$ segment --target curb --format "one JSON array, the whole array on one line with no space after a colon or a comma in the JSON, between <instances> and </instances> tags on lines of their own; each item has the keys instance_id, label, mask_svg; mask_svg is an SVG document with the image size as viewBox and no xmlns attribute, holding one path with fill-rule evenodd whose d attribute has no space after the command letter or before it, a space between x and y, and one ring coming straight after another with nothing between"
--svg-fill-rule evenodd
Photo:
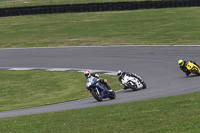
<instances>
[{"instance_id":1,"label":"curb","mask_svg":"<svg viewBox=\"0 0 200 133\"><path fill-rule=\"evenodd\" d=\"M18 71L23 70L37 70L52 71L70 71L83 72L88 69L69 68L39 68L41 67L35 68L21 67L0 67L0 70L20 70ZM113 71L103 70L99 70L89 69L91 72L104 74L116 76L117 74L117 72Z\"/></svg>"}]
</instances>

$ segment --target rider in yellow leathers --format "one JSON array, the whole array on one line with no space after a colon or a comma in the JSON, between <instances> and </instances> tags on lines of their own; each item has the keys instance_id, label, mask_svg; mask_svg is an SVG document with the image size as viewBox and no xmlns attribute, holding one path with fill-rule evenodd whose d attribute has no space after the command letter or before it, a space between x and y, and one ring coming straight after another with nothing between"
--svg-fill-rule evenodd
<instances>
[{"instance_id":1,"label":"rider in yellow leathers","mask_svg":"<svg viewBox=\"0 0 200 133\"><path fill-rule=\"evenodd\" d=\"M179 66L180 64L180 68L188 77L191 73L186 67L186 62L190 61L190 62L194 64L198 67L200 68L198 64L194 61L188 60L181 60L181 58L178 62Z\"/></svg>"}]
</instances>

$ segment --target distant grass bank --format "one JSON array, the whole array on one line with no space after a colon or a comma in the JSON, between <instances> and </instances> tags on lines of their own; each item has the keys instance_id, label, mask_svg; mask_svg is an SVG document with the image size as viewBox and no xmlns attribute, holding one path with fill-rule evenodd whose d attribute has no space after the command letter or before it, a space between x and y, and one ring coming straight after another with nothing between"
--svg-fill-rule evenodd
<instances>
[{"instance_id":1,"label":"distant grass bank","mask_svg":"<svg viewBox=\"0 0 200 133\"><path fill-rule=\"evenodd\" d=\"M59 112L54 112L34 115L0 119L0 132L12 132L19 133L23 132L34 133L78 133L76 132L87 133L89 132L94 133L132 133L192 133L200 133L200 107L200 92L197 93L160 98L148 100L129 103L115 105L96 107L83 109L63 111Z\"/></svg>"},{"instance_id":2,"label":"distant grass bank","mask_svg":"<svg viewBox=\"0 0 200 133\"><path fill-rule=\"evenodd\" d=\"M145 10L125 11L103 12L79 13L52 14L46 15L33 15L27 16L5 17L1 18L0 23L0 48L34 47L43 47L66 46L79 46L116 45L161 45L165 44L169 45L182 44L186 44L191 45L200 44L200 7L191 7L187 8L180 8L158 9Z\"/></svg>"},{"instance_id":3,"label":"distant grass bank","mask_svg":"<svg viewBox=\"0 0 200 133\"><path fill-rule=\"evenodd\" d=\"M43 1L39 0L0 0L0 8L12 7L16 7L31 6L49 5L53 5L70 4L78 4L91 3L95 3L112 2L123 2L140 1L148 1L146 0L41 0ZM157 0L147 0L150 1L159 1ZM162 0L165 1L167 0Z\"/></svg>"},{"instance_id":4,"label":"distant grass bank","mask_svg":"<svg viewBox=\"0 0 200 133\"><path fill-rule=\"evenodd\" d=\"M11 110L31 107L64 102L76 100L85 98L92 97L91 93L85 88L86 84L86 80L83 73L75 72L61 72L39 71L6 71L0 70L0 111ZM120 89L118 81L117 82L117 77L108 75L100 74L102 78L106 78L110 86L115 90ZM0 128L1 130L1 125Z\"/></svg>"}]
</instances>

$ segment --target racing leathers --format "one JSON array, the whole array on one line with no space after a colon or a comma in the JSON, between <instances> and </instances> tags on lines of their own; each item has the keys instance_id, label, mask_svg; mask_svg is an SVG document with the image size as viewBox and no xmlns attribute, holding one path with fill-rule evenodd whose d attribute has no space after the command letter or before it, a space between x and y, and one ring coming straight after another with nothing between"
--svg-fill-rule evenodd
<instances>
[{"instance_id":1,"label":"racing leathers","mask_svg":"<svg viewBox=\"0 0 200 133\"><path fill-rule=\"evenodd\" d=\"M87 83L94 80L94 81L98 81L106 86L107 90L110 92L112 92L112 90L108 84L107 85L107 80L105 79L101 79L99 75L94 73L91 73L91 76L86 79L86 86L87 84Z\"/></svg>"},{"instance_id":2,"label":"racing leathers","mask_svg":"<svg viewBox=\"0 0 200 133\"><path fill-rule=\"evenodd\" d=\"M146 84L145 83L140 76L137 75L133 73L127 72L122 72L121 77L120 75L118 79L122 84L122 79L125 75L131 77L137 78L143 85L144 87L142 88L146 88ZM127 89L129 87L123 86L123 89Z\"/></svg>"},{"instance_id":3,"label":"racing leathers","mask_svg":"<svg viewBox=\"0 0 200 133\"><path fill-rule=\"evenodd\" d=\"M180 68L188 77L191 73L186 67L188 61L189 61L194 64L198 67L200 68L198 64L194 61L189 60L185 60L184 63L184 65L182 66L180 66Z\"/></svg>"}]
</instances>

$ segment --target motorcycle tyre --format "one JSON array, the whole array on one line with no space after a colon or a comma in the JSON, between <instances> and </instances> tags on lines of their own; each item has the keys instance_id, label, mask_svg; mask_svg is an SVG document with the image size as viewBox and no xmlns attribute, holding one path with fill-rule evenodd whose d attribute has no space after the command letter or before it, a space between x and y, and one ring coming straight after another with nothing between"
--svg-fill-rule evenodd
<instances>
[{"instance_id":1,"label":"motorcycle tyre","mask_svg":"<svg viewBox=\"0 0 200 133\"><path fill-rule=\"evenodd\" d=\"M110 98L111 100L116 98L116 95L114 91L110 92L109 100Z\"/></svg>"},{"instance_id":2,"label":"motorcycle tyre","mask_svg":"<svg viewBox=\"0 0 200 133\"><path fill-rule=\"evenodd\" d=\"M146 83L143 83L143 85L142 89L146 89L147 87Z\"/></svg>"},{"instance_id":3,"label":"motorcycle tyre","mask_svg":"<svg viewBox=\"0 0 200 133\"><path fill-rule=\"evenodd\" d=\"M139 90L137 86L131 89L134 91L138 91Z\"/></svg>"},{"instance_id":4,"label":"motorcycle tyre","mask_svg":"<svg viewBox=\"0 0 200 133\"><path fill-rule=\"evenodd\" d=\"M93 96L96 100L100 102L101 101L104 99L102 97L101 94L100 95L98 94L93 90L91 90L91 92Z\"/></svg>"},{"instance_id":5,"label":"motorcycle tyre","mask_svg":"<svg viewBox=\"0 0 200 133\"><path fill-rule=\"evenodd\" d=\"M195 74L200 75L199 71L195 69L195 71L194 69Z\"/></svg>"},{"instance_id":6,"label":"motorcycle tyre","mask_svg":"<svg viewBox=\"0 0 200 133\"><path fill-rule=\"evenodd\" d=\"M133 91L138 91L139 90L137 86L134 82L131 82L135 85L131 86L133 85L130 86Z\"/></svg>"}]
</instances>

